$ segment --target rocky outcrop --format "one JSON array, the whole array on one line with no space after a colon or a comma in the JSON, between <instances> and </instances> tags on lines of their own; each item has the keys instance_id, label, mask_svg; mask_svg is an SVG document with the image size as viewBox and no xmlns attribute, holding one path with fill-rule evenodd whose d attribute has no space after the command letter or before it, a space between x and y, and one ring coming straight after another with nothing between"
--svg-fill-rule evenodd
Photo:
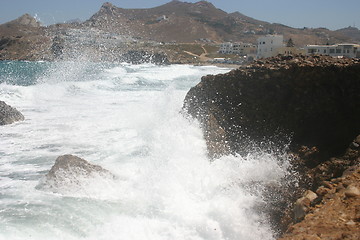
<instances>
[{"instance_id":1,"label":"rocky outcrop","mask_svg":"<svg viewBox=\"0 0 360 240\"><path fill-rule=\"evenodd\" d=\"M5 102L1 101L0 102L0 125L12 124L13 123L19 121L23 121L24 119L24 117L19 111L12 107L6 104Z\"/></svg>"},{"instance_id":2,"label":"rocky outcrop","mask_svg":"<svg viewBox=\"0 0 360 240\"><path fill-rule=\"evenodd\" d=\"M258 61L225 74L204 76L200 83L189 91L185 99L184 107L190 115L200 120L203 126L206 139L208 143L209 152L212 157L216 157L228 152L241 152L246 150L246 145L249 141L262 142L288 143L291 138L291 146L293 150L302 145L316 147L324 158L342 153L346 148L348 144L360 131L360 64L360 60L344 59L336 59L329 57L282 56Z\"/></svg>"},{"instance_id":3,"label":"rocky outcrop","mask_svg":"<svg viewBox=\"0 0 360 240\"><path fill-rule=\"evenodd\" d=\"M114 179L115 177L112 173L105 169L100 166L92 164L83 159L76 156L70 155L64 155L57 158L54 165L41 181L37 187L38 189L49 190L55 192L61 192L65 188L70 188L75 189L84 184L87 180L91 179L98 178Z\"/></svg>"},{"instance_id":4,"label":"rocky outcrop","mask_svg":"<svg viewBox=\"0 0 360 240\"><path fill-rule=\"evenodd\" d=\"M337 185L331 184L338 182L343 173L360 163L360 136L356 137L360 132L360 61L355 59L338 59L322 56L279 56L273 58L256 61L226 74L204 76L200 83L189 91L184 102L184 108L187 113L199 120L202 126L210 157L214 158L231 153L245 154L255 146L260 146L264 149L286 149L292 166L292 170L298 181L297 184L280 184L276 186L265 186L264 199L267 203L264 210L269 216L274 229L280 233L284 232L290 224L300 223L293 225L295 230L288 230L286 239L295 239L299 231L310 232L323 225L320 220L326 217L327 199L339 199L345 203L349 211L353 211L356 197L347 200L350 195L357 196L357 177L352 177L352 183L347 182L343 187L354 186L341 192L338 198L335 198ZM318 210L325 214L305 226L301 224ZM358 227L357 218L352 215L344 222ZM329 225L337 224L338 218L329 214ZM339 204L331 213L339 215L344 209ZM357 239L348 234L347 230L342 233L352 239ZM302 239L320 239L306 237Z\"/></svg>"}]
</instances>

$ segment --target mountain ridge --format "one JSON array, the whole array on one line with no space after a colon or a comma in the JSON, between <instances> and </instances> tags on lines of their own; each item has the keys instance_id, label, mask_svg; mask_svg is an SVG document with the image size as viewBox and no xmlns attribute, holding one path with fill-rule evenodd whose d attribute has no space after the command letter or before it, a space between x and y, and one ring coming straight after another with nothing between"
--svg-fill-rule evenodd
<instances>
[{"instance_id":1,"label":"mountain ridge","mask_svg":"<svg viewBox=\"0 0 360 240\"><path fill-rule=\"evenodd\" d=\"M85 21L85 25L94 27L98 27L104 30L130 34L143 39L168 42L170 41L185 42L194 42L200 39L209 39L215 42L236 41L250 42L254 43L259 35L276 33L284 35L285 39L292 38L297 46L302 46L308 44L323 44L341 42L345 41L350 42L360 42L360 37L356 33L350 34L344 34L344 31L333 31L323 28L304 28L302 29L294 28L278 23L271 23L255 19L247 16L239 12L228 13L216 7L211 3L206 1L201 1L194 3L190 3L179 1L172 1L156 7L140 9L130 9L120 8L108 2L104 3L98 12ZM157 20L165 15L168 19Z\"/></svg>"}]
</instances>

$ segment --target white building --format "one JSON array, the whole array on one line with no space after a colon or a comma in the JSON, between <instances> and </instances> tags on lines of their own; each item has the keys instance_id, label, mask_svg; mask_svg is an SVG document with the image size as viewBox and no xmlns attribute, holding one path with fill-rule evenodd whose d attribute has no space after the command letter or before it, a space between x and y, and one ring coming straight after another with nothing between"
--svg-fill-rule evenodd
<instances>
[{"instance_id":1,"label":"white building","mask_svg":"<svg viewBox=\"0 0 360 240\"><path fill-rule=\"evenodd\" d=\"M219 53L226 54L230 54L232 53L232 49L233 45L231 42L224 42L226 43L222 43L220 46Z\"/></svg>"},{"instance_id":2,"label":"white building","mask_svg":"<svg viewBox=\"0 0 360 240\"><path fill-rule=\"evenodd\" d=\"M283 39L283 35L268 35L258 38L257 43L257 58L266 58L276 56L278 53L277 49L284 47Z\"/></svg>"},{"instance_id":3,"label":"white building","mask_svg":"<svg viewBox=\"0 0 360 240\"><path fill-rule=\"evenodd\" d=\"M337 44L335 45L307 45L305 48L307 56L308 55L312 55L316 54L327 55L335 57L347 57L352 58L359 57L360 53L360 45L354 44Z\"/></svg>"},{"instance_id":4,"label":"white building","mask_svg":"<svg viewBox=\"0 0 360 240\"><path fill-rule=\"evenodd\" d=\"M220 46L219 53L226 54L236 54L246 56L251 55L255 55L256 53L256 45L249 43L243 43L241 42L237 43L225 42L227 43L222 43Z\"/></svg>"},{"instance_id":5,"label":"white building","mask_svg":"<svg viewBox=\"0 0 360 240\"><path fill-rule=\"evenodd\" d=\"M155 20L159 22L161 21L166 20L168 19L166 15L163 15L159 17Z\"/></svg>"}]
</instances>

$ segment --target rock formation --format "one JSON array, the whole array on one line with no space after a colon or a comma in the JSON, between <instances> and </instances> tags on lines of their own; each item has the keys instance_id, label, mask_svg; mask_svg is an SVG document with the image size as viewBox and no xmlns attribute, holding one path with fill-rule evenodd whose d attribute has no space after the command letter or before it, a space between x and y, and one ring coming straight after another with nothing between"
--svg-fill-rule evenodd
<instances>
[{"instance_id":1,"label":"rock formation","mask_svg":"<svg viewBox=\"0 0 360 240\"><path fill-rule=\"evenodd\" d=\"M184 106L188 113L200 120L203 126L211 157L222 155L225 151L238 152L245 150L243 146L250 140L257 142L267 141L287 143L291 137L293 150L301 145L315 146L327 157L341 153L360 131L360 64L360 60L344 59L336 59L329 57L282 56L264 60L260 60L225 74L203 77L200 83L189 91L186 97Z\"/></svg>"},{"instance_id":2,"label":"rock formation","mask_svg":"<svg viewBox=\"0 0 360 240\"><path fill-rule=\"evenodd\" d=\"M202 126L210 157L214 158L231 153L245 154L253 145L268 148L287 148L288 155L298 179L298 186L267 186L264 197L269 204L264 211L268 213L275 230L283 232L291 225L283 239L324 239L314 237L325 236L347 236L351 239L358 239L359 235L350 233L359 227L358 217L354 212L358 203L359 177L358 170L354 170L352 175L344 180L341 176L360 163L360 130L360 60L343 58L339 59L323 56L279 56L269 59L259 60L225 74L204 76L200 83L189 91L184 102L184 108L187 113L199 120ZM328 221L329 231L319 232L326 217ZM339 221L343 222L335 228L338 232L330 231L332 224L335 226ZM330 205L335 208L326 215ZM341 232L339 226L349 227ZM346 210L345 217L339 216ZM297 235L301 232L311 235Z\"/></svg>"},{"instance_id":3,"label":"rock formation","mask_svg":"<svg viewBox=\"0 0 360 240\"><path fill-rule=\"evenodd\" d=\"M36 188L50 190L54 192L58 192L60 190L66 188L77 188L81 186L86 180L96 178L98 177L110 179L114 179L114 175L110 172L100 166L92 164L83 159L76 156L70 155L65 155L57 157L55 163L48 173L45 176L45 177Z\"/></svg>"},{"instance_id":4,"label":"rock formation","mask_svg":"<svg viewBox=\"0 0 360 240\"><path fill-rule=\"evenodd\" d=\"M5 102L1 101L0 102L0 125L12 124L13 123L17 121L23 121L24 119L24 117L19 111L12 107L6 104Z\"/></svg>"}]
</instances>

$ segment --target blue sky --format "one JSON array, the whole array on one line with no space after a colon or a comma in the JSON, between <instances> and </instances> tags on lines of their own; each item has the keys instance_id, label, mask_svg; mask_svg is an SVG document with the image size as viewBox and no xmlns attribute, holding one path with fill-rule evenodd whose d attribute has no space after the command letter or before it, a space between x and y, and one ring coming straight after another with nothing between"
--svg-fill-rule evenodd
<instances>
[{"instance_id":1,"label":"blue sky","mask_svg":"<svg viewBox=\"0 0 360 240\"><path fill-rule=\"evenodd\" d=\"M289 0L208 0L217 7L227 12L231 12L238 11L250 17L274 23L281 23L288 26L300 28L305 27L325 27L333 30L351 26L355 26L360 29L360 0L299 0L295 1ZM28 13L39 18L44 24L52 24L78 18L85 20L98 11L100 7L106 0L5 0L1 0L0 17L0 23L4 23L20 16L25 13ZM154 7L168 2L171 0L107 0L120 8L145 8ZM185 2L197 2L197 0L188 0Z\"/></svg>"}]
</instances>

